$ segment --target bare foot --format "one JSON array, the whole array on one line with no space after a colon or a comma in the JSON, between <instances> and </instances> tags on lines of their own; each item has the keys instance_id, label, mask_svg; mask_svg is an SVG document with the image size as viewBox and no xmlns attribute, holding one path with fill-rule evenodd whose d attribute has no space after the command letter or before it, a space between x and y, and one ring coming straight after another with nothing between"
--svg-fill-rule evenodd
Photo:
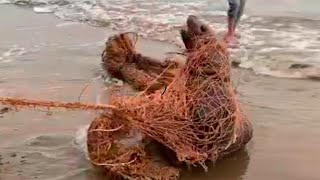
<instances>
[{"instance_id":1,"label":"bare foot","mask_svg":"<svg viewBox=\"0 0 320 180\"><path fill-rule=\"evenodd\" d=\"M227 44L237 44L238 42L238 41L235 35L233 34L229 34L229 33L225 35L224 40L225 40Z\"/></svg>"}]
</instances>

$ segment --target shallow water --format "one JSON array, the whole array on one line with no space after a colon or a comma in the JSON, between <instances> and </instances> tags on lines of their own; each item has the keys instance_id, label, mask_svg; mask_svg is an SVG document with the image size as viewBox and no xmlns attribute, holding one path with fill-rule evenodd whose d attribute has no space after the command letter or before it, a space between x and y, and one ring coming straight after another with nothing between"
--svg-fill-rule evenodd
<instances>
[{"instance_id":1,"label":"shallow water","mask_svg":"<svg viewBox=\"0 0 320 180\"><path fill-rule=\"evenodd\" d=\"M278 77L295 78L320 78L320 30L320 14L318 8L320 5L320 1L308 0L271 0L267 1L259 0L247 1L247 3L244 17L243 17L239 27L241 38L240 48L236 52L242 68L252 69L255 73ZM226 11L228 7L226 0L204 0L200 1L190 0L178 0L174 1L166 0L149 1L141 0L39 0L6 0L1 3L7 2L25 6L30 6L35 12L42 13L52 13L63 20L83 22L91 25L109 27L119 31L131 31L138 32L141 36L163 41L168 41L181 45L178 32L178 28L184 23L187 15L194 14L200 16L213 26L219 32L226 31ZM297 64L309 67L307 68L289 68ZM4 61L10 61L6 59Z\"/></svg>"},{"instance_id":2,"label":"shallow water","mask_svg":"<svg viewBox=\"0 0 320 180\"><path fill-rule=\"evenodd\" d=\"M320 176L318 169L320 160L318 154L320 147L320 124L318 120L320 99L320 84L316 81L287 79L256 76L249 71L234 69L234 81L240 80L238 91L243 102L254 125L254 137L247 147L247 151L241 152L219 163L207 173L200 171L183 173L182 179L253 180L282 180L286 179L299 180L318 180ZM0 9L2 28L0 28L0 52L2 58L0 62L0 96L8 96L38 98L53 100L77 101L81 90L90 81L100 75L100 55L105 40L112 33L104 28L92 27L83 24L64 22L48 14L39 15L26 8L4 5ZM51 115L44 112L23 111L15 113L11 112L0 117L0 179L10 180L33 179L56 180L54 179L95 180L106 179L103 174L94 170L90 165L83 151L85 146L83 137L86 133L79 131L90 123L95 114L84 112L72 112L56 111ZM143 40L139 47L146 54L162 58L164 52L178 50L169 44ZM81 101L88 102L96 102L94 82L82 96ZM262 54L268 52L259 48Z\"/></svg>"}]
</instances>

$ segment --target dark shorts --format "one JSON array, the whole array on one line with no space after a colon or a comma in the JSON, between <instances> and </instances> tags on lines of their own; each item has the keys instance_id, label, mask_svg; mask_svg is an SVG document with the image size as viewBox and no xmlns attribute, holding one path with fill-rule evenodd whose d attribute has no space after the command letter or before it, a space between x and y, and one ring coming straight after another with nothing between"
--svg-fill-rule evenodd
<instances>
[{"instance_id":1,"label":"dark shorts","mask_svg":"<svg viewBox=\"0 0 320 180\"><path fill-rule=\"evenodd\" d=\"M228 0L229 5L228 16L234 18L237 23L240 19L243 13L245 4L246 2L246 0Z\"/></svg>"}]
</instances>

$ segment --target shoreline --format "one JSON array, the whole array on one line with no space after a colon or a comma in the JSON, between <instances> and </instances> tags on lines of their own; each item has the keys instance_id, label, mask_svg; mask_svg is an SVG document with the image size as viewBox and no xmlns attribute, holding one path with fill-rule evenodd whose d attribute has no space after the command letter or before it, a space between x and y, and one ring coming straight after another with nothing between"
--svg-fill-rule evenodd
<instances>
[{"instance_id":1,"label":"shoreline","mask_svg":"<svg viewBox=\"0 0 320 180\"><path fill-rule=\"evenodd\" d=\"M317 107L320 103L320 84L306 79L296 79L280 78L258 75L249 70L237 68L233 68L232 77L236 84L239 79L238 96L254 126L254 137L247 147L247 155L241 154L237 155L231 159L223 161L206 173L185 174L182 179L217 179L232 180L241 178L245 180L317 179L320 175L317 170L319 160L318 151L320 149L319 132L320 125L318 121L320 114ZM7 16L0 16L1 23L4 28L0 29L0 54L6 53L10 56L4 56L8 61L0 61L0 96L6 96L60 100L67 101L76 101L81 90L90 79L96 77L100 72L100 56L105 40L112 32L104 28L99 28L77 23L66 25L64 21L49 14L37 14L28 9L9 5L0 7L0 12ZM101 180L105 177L94 172L86 159L73 146L77 131L90 123L95 114L79 112L54 112L54 116L47 116L45 112L24 111L6 114L0 120L0 179L43 179L59 178L68 180L89 179ZM143 54L161 58L165 56L165 52L172 51L176 47L170 44L158 42L142 38L138 45ZM88 92L84 94L83 102L92 102L95 98L94 88L89 88Z\"/></svg>"},{"instance_id":2,"label":"shoreline","mask_svg":"<svg viewBox=\"0 0 320 180\"><path fill-rule=\"evenodd\" d=\"M264 36L276 36L279 34L283 34L289 30L283 29L277 33L276 31L272 32L272 29L264 29L268 27L266 23L274 23L279 29L287 27L285 26L295 28L294 19L291 19L289 24L283 24L283 18L275 18L265 19L266 22L260 22L264 16L257 17L253 16L250 19L244 18L240 28L243 38L240 42L239 47L235 49L229 49L232 62L237 65L237 68L245 69L251 71L256 75L268 76L280 78L305 79L320 80L320 66L316 65L317 58L320 54L314 49L317 45L315 38L309 38L310 48L312 49L308 49L308 38L300 37L296 40L297 32L292 32L288 37L283 36L282 39L274 39L270 42L264 38L263 34L268 32L272 34ZM153 43L154 45L162 43L164 46L168 46L176 51L180 51L185 48L178 34L179 28L175 27L174 29L169 30L168 34L174 34L175 38L170 37L164 34L163 29L160 28L161 33L155 36L147 36L148 29L140 32L136 32L141 40L148 43ZM55 19L65 22L58 26L70 26L79 24L82 26L87 26L99 29L104 29L105 32L110 35L119 32L127 32L127 30L123 31L118 31L112 26L105 27L93 25L87 22L80 22L79 20L71 19L62 19L54 13L38 13L32 10L32 6L25 6L12 4L4 5L5 6L14 6L18 8L27 9L40 16L53 16ZM226 27L221 29L221 18L218 24L215 22L213 27L216 31L217 36L221 38L222 37ZM286 39L292 42L293 46L285 48ZM304 23L309 27L313 20L310 22L305 22L301 19L296 19L300 23ZM313 29L310 29L309 36L308 33L305 35L312 37ZM304 51L301 48L302 46L306 46ZM304 24L300 24L299 26L303 27ZM150 28L154 30L154 26ZM160 55L162 59L165 57ZM122 27L120 30L124 30ZM280 53L282 50L283 54Z\"/></svg>"}]
</instances>

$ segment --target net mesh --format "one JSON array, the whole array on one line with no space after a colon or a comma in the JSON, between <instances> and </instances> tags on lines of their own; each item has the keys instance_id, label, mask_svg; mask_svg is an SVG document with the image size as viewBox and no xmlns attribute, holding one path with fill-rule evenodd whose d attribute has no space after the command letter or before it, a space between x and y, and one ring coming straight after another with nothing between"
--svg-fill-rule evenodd
<instances>
[{"instance_id":1,"label":"net mesh","mask_svg":"<svg viewBox=\"0 0 320 180\"><path fill-rule=\"evenodd\" d=\"M100 164L107 169L120 174L126 173L133 174L143 179L142 174L146 173L150 179L174 179L178 177L178 171L170 171L177 173L174 175L161 171L161 167L148 157L146 147L146 139L158 142L174 154L175 161L182 162L188 165L207 167L205 164L208 160L214 162L226 155L243 148L252 136L252 127L241 107L237 99L232 85L229 56L223 43L217 40L213 33L206 33L198 34L194 33L189 37L189 46L187 54L187 62L180 75L175 78L168 86L165 91L161 90L149 95L143 94L135 97L121 96L114 95L111 99L111 105L116 106L118 110L106 113L109 120L101 121L103 125L102 132L96 127L89 128L88 135L88 146L91 153L91 158L94 162L98 161L102 163L105 161L112 162L131 163L117 167ZM112 154L109 150L110 146L122 144L113 137L113 135L119 135L133 138L137 137L131 133L133 130L144 136L134 144L140 144L138 149L134 146L130 146L114 158L108 158L108 154L100 154L108 152ZM148 174L146 169L151 169L158 168L161 176L153 174ZM123 161L118 159L123 155L128 153L126 157L130 157ZM101 143L106 143L107 149L100 149ZM91 134L92 130L100 135L97 142L97 136ZM128 167L132 168L129 172L127 168L124 172L123 167ZM176 169L168 164L166 167ZM144 169L139 168L144 163Z\"/></svg>"},{"instance_id":2,"label":"net mesh","mask_svg":"<svg viewBox=\"0 0 320 180\"><path fill-rule=\"evenodd\" d=\"M105 49L102 54L102 63L103 67L107 72L109 76L120 79L126 82L131 85L136 89L141 91L147 89L148 92L154 92L154 91L162 88L162 87L171 83L175 76L174 71L179 68L179 64L166 58L164 62L142 55L135 50L135 43L130 36L130 33L122 33L110 37L106 43Z\"/></svg>"},{"instance_id":3,"label":"net mesh","mask_svg":"<svg viewBox=\"0 0 320 180\"><path fill-rule=\"evenodd\" d=\"M103 111L99 117L95 118L88 129L87 138L87 146L90 159L93 164L104 168L109 175L129 179L148 179L165 180L178 179L180 171L178 165L185 164L191 166L201 166L206 169L206 161L214 162L227 155L244 147L252 137L252 126L241 107L233 88L231 80L231 65L228 53L223 43L218 41L213 31L206 26L194 16L189 16L187 23L187 29L180 32L186 47L187 60L178 76L173 75L165 88L160 87L152 93L141 93L137 96L130 96L117 93L112 95L109 105L94 105L78 103L67 103L8 98L0 98L0 104L11 105L17 108L22 107L64 108L69 109L98 110ZM159 82L163 73L169 68L168 62L152 65L154 62L134 52L134 44L123 34L115 36L108 41L103 65L109 73L118 78L122 78L133 85L138 84L144 84L144 91L148 90L154 82ZM9 109L3 109L0 113L5 113ZM152 72L158 75L151 76Z\"/></svg>"}]
</instances>

